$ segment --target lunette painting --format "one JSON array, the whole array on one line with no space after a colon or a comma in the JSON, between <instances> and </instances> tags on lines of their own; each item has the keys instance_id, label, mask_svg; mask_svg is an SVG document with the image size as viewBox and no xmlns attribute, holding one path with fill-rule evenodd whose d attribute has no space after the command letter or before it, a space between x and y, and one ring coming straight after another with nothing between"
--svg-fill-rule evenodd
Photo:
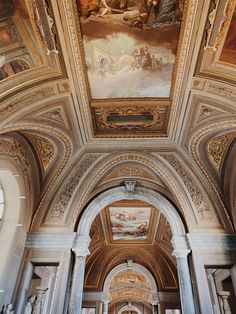
<instances>
[{"instance_id":1,"label":"lunette painting","mask_svg":"<svg viewBox=\"0 0 236 314\"><path fill-rule=\"evenodd\" d=\"M109 207L109 212L112 230L112 236L113 240L139 240L143 241L148 239L149 222L151 213L151 208L149 207Z\"/></svg>"},{"instance_id":2,"label":"lunette painting","mask_svg":"<svg viewBox=\"0 0 236 314\"><path fill-rule=\"evenodd\" d=\"M166 98L170 97L171 88L180 28L180 24L183 10L183 0L77 0L80 17L86 63L91 94L92 99L115 98L150 97L155 97Z\"/></svg>"}]
</instances>

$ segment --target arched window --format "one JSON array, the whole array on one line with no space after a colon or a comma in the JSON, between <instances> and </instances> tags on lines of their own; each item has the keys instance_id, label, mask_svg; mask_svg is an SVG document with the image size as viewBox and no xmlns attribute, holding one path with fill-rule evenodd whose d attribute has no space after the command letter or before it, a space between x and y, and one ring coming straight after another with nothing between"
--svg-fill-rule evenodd
<instances>
[{"instance_id":1,"label":"arched window","mask_svg":"<svg viewBox=\"0 0 236 314\"><path fill-rule=\"evenodd\" d=\"M0 222L2 219L4 208L4 196L2 187L0 184Z\"/></svg>"}]
</instances>

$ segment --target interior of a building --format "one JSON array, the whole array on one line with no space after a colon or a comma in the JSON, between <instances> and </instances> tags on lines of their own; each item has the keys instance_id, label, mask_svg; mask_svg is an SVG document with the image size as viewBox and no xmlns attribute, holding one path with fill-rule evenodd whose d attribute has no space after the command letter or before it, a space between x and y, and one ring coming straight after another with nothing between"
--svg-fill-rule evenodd
<instances>
[{"instance_id":1,"label":"interior of a building","mask_svg":"<svg viewBox=\"0 0 236 314\"><path fill-rule=\"evenodd\" d=\"M4 0L0 1L0 314L232 314L236 313L236 42L236 0Z\"/></svg>"}]
</instances>

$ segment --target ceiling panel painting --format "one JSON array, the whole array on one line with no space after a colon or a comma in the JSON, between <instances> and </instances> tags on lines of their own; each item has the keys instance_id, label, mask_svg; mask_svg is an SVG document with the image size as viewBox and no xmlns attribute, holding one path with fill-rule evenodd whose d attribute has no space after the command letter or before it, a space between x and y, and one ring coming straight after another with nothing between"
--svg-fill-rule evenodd
<instances>
[{"instance_id":1,"label":"ceiling panel painting","mask_svg":"<svg viewBox=\"0 0 236 314\"><path fill-rule=\"evenodd\" d=\"M220 57L220 61L236 65L236 21L236 6L235 6L233 14L229 27L226 37Z\"/></svg>"},{"instance_id":2,"label":"ceiling panel painting","mask_svg":"<svg viewBox=\"0 0 236 314\"><path fill-rule=\"evenodd\" d=\"M151 215L151 207L109 207L109 213L111 225L112 235L112 239L115 241L148 241L150 219Z\"/></svg>"},{"instance_id":3,"label":"ceiling panel painting","mask_svg":"<svg viewBox=\"0 0 236 314\"><path fill-rule=\"evenodd\" d=\"M153 1L137 0L77 0L81 18L82 33L91 95L93 99L143 97L169 97L170 95L173 71L175 62L182 10L182 1L172 0Z\"/></svg>"},{"instance_id":4,"label":"ceiling panel painting","mask_svg":"<svg viewBox=\"0 0 236 314\"><path fill-rule=\"evenodd\" d=\"M10 0L8 1L0 0L0 81L31 68L41 63L41 59L39 55L38 50L35 44L35 40L32 27L25 2L24 0Z\"/></svg>"}]
</instances>

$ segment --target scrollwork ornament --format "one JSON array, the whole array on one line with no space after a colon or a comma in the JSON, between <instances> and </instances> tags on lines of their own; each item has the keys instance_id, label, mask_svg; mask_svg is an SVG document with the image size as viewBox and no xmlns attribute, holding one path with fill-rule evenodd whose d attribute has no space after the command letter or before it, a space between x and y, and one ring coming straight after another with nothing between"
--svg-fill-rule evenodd
<instances>
[{"instance_id":1,"label":"scrollwork ornament","mask_svg":"<svg viewBox=\"0 0 236 314\"><path fill-rule=\"evenodd\" d=\"M171 155L170 155L163 157L166 159L179 175L190 194L192 200L197 210L200 219L203 220L213 220L214 218L210 207L205 198L203 194L197 185L191 177L186 171L183 167L180 162Z\"/></svg>"},{"instance_id":2,"label":"scrollwork ornament","mask_svg":"<svg viewBox=\"0 0 236 314\"><path fill-rule=\"evenodd\" d=\"M50 211L48 216L47 219L48 222L54 222L62 219L64 215L66 209L71 199L72 195L82 178L86 172L91 166L99 157L101 155L97 155L93 154L86 158L78 165L78 169L74 174L69 180L69 181L66 185L63 192L62 192L54 205L54 206Z\"/></svg>"}]
</instances>

